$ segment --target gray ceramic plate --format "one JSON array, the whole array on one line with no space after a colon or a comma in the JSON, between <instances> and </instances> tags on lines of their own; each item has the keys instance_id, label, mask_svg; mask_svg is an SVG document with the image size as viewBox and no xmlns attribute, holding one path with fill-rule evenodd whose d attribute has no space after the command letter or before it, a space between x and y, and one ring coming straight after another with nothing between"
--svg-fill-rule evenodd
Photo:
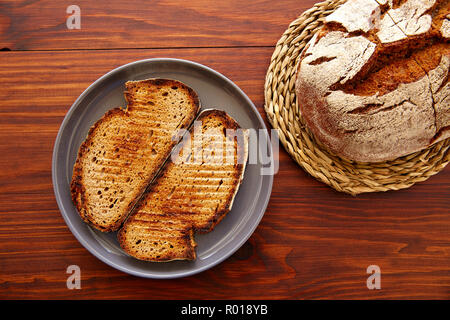
<instances>
[{"instance_id":1,"label":"gray ceramic plate","mask_svg":"<svg viewBox=\"0 0 450 320\"><path fill-rule=\"evenodd\" d=\"M125 81L151 78L167 78L179 80L185 83L197 92L203 108L215 108L225 110L244 128L262 129L267 137L267 129L255 106L242 90L221 74L205 66L189 61L174 59L150 59L135 62L122 66L104 75L84 91L69 110L61 126L55 142L52 165L52 176L56 199L61 212L69 228L84 247L101 260L111 266L124 272L138 276L152 278L173 278L191 275L208 269L224 260L242 246L255 230L265 211L272 189L273 175L261 175L262 164L248 164L246 170L243 182L235 199L232 210L220 224L210 233L195 236L197 243L197 259L193 261L176 261L165 263L156 263L140 261L125 254L121 249L116 239L116 233L102 233L92 228L81 220L71 200L70 185L73 167L79 146L85 138L90 127L109 109L126 105L123 94ZM270 143L266 143L271 157Z\"/></svg>"}]
</instances>

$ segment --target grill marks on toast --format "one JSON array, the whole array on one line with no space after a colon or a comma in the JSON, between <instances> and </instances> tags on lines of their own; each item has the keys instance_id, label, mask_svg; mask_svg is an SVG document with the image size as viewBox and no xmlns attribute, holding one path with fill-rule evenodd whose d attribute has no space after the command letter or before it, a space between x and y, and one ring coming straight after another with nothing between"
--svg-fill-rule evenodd
<instances>
[{"instance_id":1,"label":"grill marks on toast","mask_svg":"<svg viewBox=\"0 0 450 320\"><path fill-rule=\"evenodd\" d=\"M144 217L133 217L124 234L127 240L128 250L132 252L139 250L143 256L152 256L155 260L164 261L178 260L180 257L191 260L196 258L195 250L196 244L193 238L193 230L188 222L176 219L172 216L168 214L164 215L156 215L148 214Z\"/></svg>"},{"instance_id":2,"label":"grill marks on toast","mask_svg":"<svg viewBox=\"0 0 450 320\"><path fill-rule=\"evenodd\" d=\"M170 80L150 79L148 80L127 82L125 95L128 103L127 110L117 108L107 112L90 130L85 142L81 145L74 168L71 188L73 200L82 218L96 228L102 231L113 231L118 229L136 202L169 154L175 143L171 138L177 128L188 128L198 112L199 106L198 98L194 91L178 81Z\"/></svg>"},{"instance_id":3,"label":"grill marks on toast","mask_svg":"<svg viewBox=\"0 0 450 320\"><path fill-rule=\"evenodd\" d=\"M231 208L232 202L242 180L247 158L247 139L244 132L244 143L239 143L237 138L225 138L226 129L239 129L238 124L224 112L216 110L202 112L197 120L202 122L202 133L203 143L199 146L195 145L195 130L191 128L191 136L183 142L180 152L180 161L175 162L169 161L161 171L159 175L149 187L132 214L125 223L118 236L122 248L131 255L139 259L153 261L166 261L176 259L192 259L195 255L195 245L189 245L185 243L194 243L193 232L210 232L216 224L224 218ZM166 226L170 222L176 225L181 225L191 231L188 241L172 248L166 244L162 250L160 241L147 241L148 237L155 238ZM222 161L215 162L196 157L201 148L203 154L213 144L211 157L219 157L221 151ZM186 233L169 234L179 240L182 236L186 237ZM238 161L238 155L244 154L244 161ZM160 248L166 255L156 254ZM148 235L144 230L148 222ZM169 235L164 234L162 239L166 239ZM161 224L156 223L161 218ZM220 153L213 156L213 152ZM222 144L222 148L216 147Z\"/></svg>"}]
</instances>

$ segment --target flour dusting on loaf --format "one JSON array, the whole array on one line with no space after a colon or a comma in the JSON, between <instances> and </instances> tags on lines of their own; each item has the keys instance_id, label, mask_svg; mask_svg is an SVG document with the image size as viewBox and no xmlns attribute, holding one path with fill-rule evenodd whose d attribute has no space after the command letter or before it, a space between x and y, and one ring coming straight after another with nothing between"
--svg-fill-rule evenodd
<instances>
[{"instance_id":1,"label":"flour dusting on loaf","mask_svg":"<svg viewBox=\"0 0 450 320\"><path fill-rule=\"evenodd\" d=\"M446 39L450 38L450 14L448 14L445 19L444 19L440 29L440 33L441 33L443 37L448 38Z\"/></svg>"},{"instance_id":2,"label":"flour dusting on loaf","mask_svg":"<svg viewBox=\"0 0 450 320\"><path fill-rule=\"evenodd\" d=\"M436 142L450 137L450 104L449 67L450 63L449 24L449 0L349 0L326 18L323 28L311 39L300 56L297 72L296 89L299 107L307 125L317 139L334 153L347 159L364 162L374 162L390 160L421 150Z\"/></svg>"},{"instance_id":3,"label":"flour dusting on loaf","mask_svg":"<svg viewBox=\"0 0 450 320\"><path fill-rule=\"evenodd\" d=\"M353 32L360 31L367 32L374 28L375 24L378 22L380 14L380 6L374 1L370 2L354 1L349 1L343 5L346 10L337 10L333 12L333 13L326 17L326 23L330 24L337 23L341 25L349 32Z\"/></svg>"}]
</instances>

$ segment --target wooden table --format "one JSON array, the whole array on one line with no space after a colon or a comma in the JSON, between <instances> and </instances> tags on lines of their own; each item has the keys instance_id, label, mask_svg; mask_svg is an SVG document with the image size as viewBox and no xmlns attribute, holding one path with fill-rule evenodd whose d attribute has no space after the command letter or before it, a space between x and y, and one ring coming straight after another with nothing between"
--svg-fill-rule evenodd
<instances>
[{"instance_id":1,"label":"wooden table","mask_svg":"<svg viewBox=\"0 0 450 320\"><path fill-rule=\"evenodd\" d=\"M265 74L276 42L291 21L313 4L314 0L192 1L167 0L155 1L74 1L81 9L81 30L68 30L66 25L68 1L6 1L0 3L0 60L0 298L171 299L242 299L415 298L450 299L450 168L426 181L403 191L361 195L354 197L336 192L308 175L281 149L279 173L275 176L272 196L263 220L249 241L229 259L208 271L186 278L165 281L137 278L111 268L93 256L79 243L66 226L55 201L51 178L51 160L54 141L63 118L71 105L87 86L109 70L135 60L156 57L173 57L193 60L213 68L227 76L245 91L263 115L263 91ZM66 267L77 264L81 269L81 290L67 290ZM368 265L378 265L381 270L381 290L369 290L366 285Z\"/></svg>"}]
</instances>

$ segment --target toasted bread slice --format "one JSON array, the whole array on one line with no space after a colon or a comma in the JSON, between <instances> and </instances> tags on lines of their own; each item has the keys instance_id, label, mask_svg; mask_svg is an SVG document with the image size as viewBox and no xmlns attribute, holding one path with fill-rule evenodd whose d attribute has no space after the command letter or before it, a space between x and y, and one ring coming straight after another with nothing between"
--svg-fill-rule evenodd
<instances>
[{"instance_id":1,"label":"toasted bread slice","mask_svg":"<svg viewBox=\"0 0 450 320\"><path fill-rule=\"evenodd\" d=\"M102 231L113 231L118 229L169 155L176 142L172 138L178 129L188 128L197 115L199 108L199 101L195 91L178 81L161 79L150 79L148 80L127 82L125 96L128 102L127 109L117 108L107 112L90 130L86 139L79 149L78 157L74 166L71 188L72 198L83 220Z\"/></svg>"},{"instance_id":2,"label":"toasted bread slice","mask_svg":"<svg viewBox=\"0 0 450 320\"><path fill-rule=\"evenodd\" d=\"M158 252L159 242L142 241L148 237L154 237L155 233L145 234L139 226L144 221L155 221L161 216L161 225L152 223L152 229L163 230L167 215L171 217L173 223L182 223L194 231L205 232L211 231L218 222L222 220L232 207L233 201L244 175L248 152L248 132L239 128L238 124L223 111L215 110L207 110L200 114L189 133L177 147L178 157L173 156L168 161L158 176L149 187L118 234L119 243L127 253L141 260L158 261L165 261ZM183 251L177 246L163 249L165 253L169 258L186 259L192 259L195 246L191 246L192 252L183 256L178 255Z\"/></svg>"}]
</instances>

